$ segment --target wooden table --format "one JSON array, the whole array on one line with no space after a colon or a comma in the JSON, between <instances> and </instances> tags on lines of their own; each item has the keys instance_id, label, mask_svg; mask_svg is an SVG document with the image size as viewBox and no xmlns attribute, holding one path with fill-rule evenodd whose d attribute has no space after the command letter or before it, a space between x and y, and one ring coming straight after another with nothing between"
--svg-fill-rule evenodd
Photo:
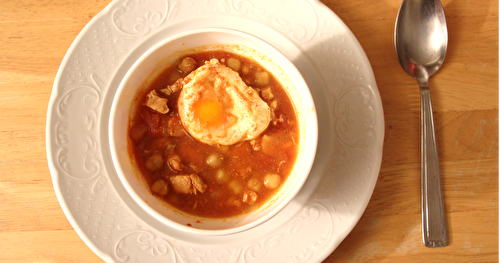
<instances>
[{"instance_id":1,"label":"wooden table","mask_svg":"<svg viewBox=\"0 0 500 263\"><path fill-rule=\"evenodd\" d=\"M384 108L386 130L382 166L376 187L364 215L351 233L324 262L498 262L498 2L493 0L477 1L443 0L449 28L449 47L444 66L430 81L434 105L444 196L450 243L446 248L427 249L421 242L419 134L420 101L417 83L399 67L393 44L393 28L400 0L373 1L365 0L324 0L323 2L344 21L361 43L373 67ZM75 0L63 1L34 0L18 1L2 0L0 4L0 239L0 262L101 262L100 258L93 253L77 235L62 212L55 195L46 159L45 142L46 113L53 82L60 63L68 48L85 24L108 4L110 0L79 1Z\"/></svg>"}]
</instances>

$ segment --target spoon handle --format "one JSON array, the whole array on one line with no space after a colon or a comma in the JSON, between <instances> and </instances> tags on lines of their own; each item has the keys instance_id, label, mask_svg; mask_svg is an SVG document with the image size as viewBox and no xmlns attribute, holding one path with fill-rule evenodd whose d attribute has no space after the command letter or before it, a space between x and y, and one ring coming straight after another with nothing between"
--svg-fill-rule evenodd
<instances>
[{"instance_id":1,"label":"spoon handle","mask_svg":"<svg viewBox=\"0 0 500 263\"><path fill-rule=\"evenodd\" d=\"M427 83L421 83L421 123L422 127L421 136L421 175L422 183L421 187L422 201L422 225L423 241L426 247L442 247L448 244L447 231L441 188L439 165L438 157L435 134L434 122L430 92Z\"/></svg>"}]
</instances>

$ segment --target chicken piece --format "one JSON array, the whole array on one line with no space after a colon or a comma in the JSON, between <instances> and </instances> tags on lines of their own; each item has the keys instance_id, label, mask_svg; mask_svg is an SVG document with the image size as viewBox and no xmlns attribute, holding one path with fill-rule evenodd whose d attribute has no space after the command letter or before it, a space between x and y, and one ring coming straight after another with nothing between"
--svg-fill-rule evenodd
<instances>
[{"instance_id":1,"label":"chicken piece","mask_svg":"<svg viewBox=\"0 0 500 263\"><path fill-rule=\"evenodd\" d=\"M174 190L175 191L182 194L195 194L195 195L199 192L204 193L207 187L207 186L199 176L195 174L191 174L189 175L178 175L170 177L171 182Z\"/></svg>"},{"instance_id":2,"label":"chicken piece","mask_svg":"<svg viewBox=\"0 0 500 263\"><path fill-rule=\"evenodd\" d=\"M272 92L271 87L268 87L261 90L261 96L264 100L269 101L273 99L274 98L274 94Z\"/></svg>"},{"instance_id":3,"label":"chicken piece","mask_svg":"<svg viewBox=\"0 0 500 263\"><path fill-rule=\"evenodd\" d=\"M172 95L172 94L177 92L182 89L182 87L191 79L185 78L178 78L172 85L168 85L166 88L159 90L163 93L168 96Z\"/></svg>"},{"instance_id":4,"label":"chicken piece","mask_svg":"<svg viewBox=\"0 0 500 263\"><path fill-rule=\"evenodd\" d=\"M168 104L167 106L168 99L160 97L157 93L156 90L152 90L146 97L144 104L146 106L159 113L164 114L168 113L169 111Z\"/></svg>"},{"instance_id":5,"label":"chicken piece","mask_svg":"<svg viewBox=\"0 0 500 263\"><path fill-rule=\"evenodd\" d=\"M251 140L250 143L251 146L254 151L260 151L262 148L261 144L255 139L253 140Z\"/></svg>"},{"instance_id":6,"label":"chicken piece","mask_svg":"<svg viewBox=\"0 0 500 263\"><path fill-rule=\"evenodd\" d=\"M269 103L269 107L273 110L276 110L278 107L277 100L274 100Z\"/></svg>"},{"instance_id":7,"label":"chicken piece","mask_svg":"<svg viewBox=\"0 0 500 263\"><path fill-rule=\"evenodd\" d=\"M243 194L243 199L241 200L245 203L252 204L257 200L257 193L253 191L247 190L245 190Z\"/></svg>"},{"instance_id":8,"label":"chicken piece","mask_svg":"<svg viewBox=\"0 0 500 263\"><path fill-rule=\"evenodd\" d=\"M173 155L168 158L168 160L169 166L174 170L179 172L183 170L183 166L180 157L177 155Z\"/></svg>"},{"instance_id":9,"label":"chicken piece","mask_svg":"<svg viewBox=\"0 0 500 263\"><path fill-rule=\"evenodd\" d=\"M276 116L273 116L273 120L272 121L273 125L278 125L276 124L284 122L284 119L283 114L279 114L281 115L277 118Z\"/></svg>"}]
</instances>

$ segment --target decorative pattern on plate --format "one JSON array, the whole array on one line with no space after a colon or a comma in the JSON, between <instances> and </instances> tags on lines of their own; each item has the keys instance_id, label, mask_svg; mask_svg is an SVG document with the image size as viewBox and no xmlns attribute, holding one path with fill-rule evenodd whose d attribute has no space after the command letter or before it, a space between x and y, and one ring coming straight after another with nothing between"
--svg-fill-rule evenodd
<instances>
[{"instance_id":1,"label":"decorative pattern on plate","mask_svg":"<svg viewBox=\"0 0 500 263\"><path fill-rule=\"evenodd\" d=\"M134 231L121 238L116 244L114 254L117 260L121 262L151 262L159 260L166 262L175 262L176 257L175 256L174 251L169 242L162 238L158 238L152 231ZM129 247L135 247L139 248L141 252L134 255L130 253Z\"/></svg>"},{"instance_id":2,"label":"decorative pattern on plate","mask_svg":"<svg viewBox=\"0 0 500 263\"><path fill-rule=\"evenodd\" d=\"M375 138L375 132L373 126L375 121L373 107L370 103L372 96L371 91L365 87L353 87L342 93L335 105L335 116L337 121L336 131L339 136L349 147L362 148L369 146ZM357 133L362 133L361 135Z\"/></svg>"},{"instance_id":3,"label":"decorative pattern on plate","mask_svg":"<svg viewBox=\"0 0 500 263\"><path fill-rule=\"evenodd\" d=\"M182 1L181 0L161 1L129 0L120 4L116 4L112 12L112 19L113 23L122 33L135 36L141 36L149 33L156 28L162 26L166 21L191 17L194 15L228 15L232 16L245 17L273 27L278 31L289 36L296 41L301 42L306 42L312 40L316 33L318 19L314 5L311 1L299 0L269 1L231 0ZM288 12L282 12L282 7L286 5ZM301 13L300 19L295 15Z\"/></svg>"},{"instance_id":4,"label":"decorative pattern on plate","mask_svg":"<svg viewBox=\"0 0 500 263\"><path fill-rule=\"evenodd\" d=\"M190 0L115 0L88 24L67 53L56 78L48 110L47 131L47 152L55 190L62 207L77 232L94 251L106 261L119 262L317 262L328 256L353 228L364 210L373 190L380 166L384 124L380 99L370 66L362 49L354 37L336 15L316 0ZM156 41L180 31L210 26L231 28L249 32L267 41L292 59L310 86L318 113L321 144L318 149L316 161L308 181L297 198L279 214L267 222L249 231L228 237L194 237L163 226L136 205L121 185L111 165L106 134L110 104L120 80L136 59Z\"/></svg>"},{"instance_id":5,"label":"decorative pattern on plate","mask_svg":"<svg viewBox=\"0 0 500 263\"><path fill-rule=\"evenodd\" d=\"M156 1L134 0L123 1L123 4L116 4L112 12L112 20L114 25L123 33L129 35L139 36L147 34L159 26L171 17L176 15L179 2L170 1Z\"/></svg>"},{"instance_id":6,"label":"decorative pattern on plate","mask_svg":"<svg viewBox=\"0 0 500 263\"><path fill-rule=\"evenodd\" d=\"M235 0L228 0L224 1L214 1L206 6L208 10L212 9L215 13L219 9L224 13L232 13L240 16L244 16L249 18L271 26L278 31L289 36L293 39L299 42L305 42L309 41L314 37L317 24L317 18L314 7L310 1L297 0L275 1L269 1L265 2L259 1ZM288 12L282 12L282 6L287 6ZM300 12L302 19L296 19Z\"/></svg>"},{"instance_id":7,"label":"decorative pattern on plate","mask_svg":"<svg viewBox=\"0 0 500 263\"><path fill-rule=\"evenodd\" d=\"M254 243L247 247L244 252L243 257L243 262L261 262L270 251L274 248L281 246L284 237L280 235L276 236L270 236L265 238L259 243Z\"/></svg>"},{"instance_id":8,"label":"decorative pattern on plate","mask_svg":"<svg viewBox=\"0 0 500 263\"><path fill-rule=\"evenodd\" d=\"M100 160L95 156L99 153L96 138L92 137L90 134L95 132L98 115L98 109L97 108L100 104L101 96L99 86L84 85L73 87L69 88L64 91L55 105L59 119L55 124L56 128L55 133L55 142L59 149L57 153L57 165L66 175L82 179L89 179L94 177L99 173L101 165ZM86 133L82 142L73 143L70 139L72 134L79 133ZM81 153L85 153L82 162L78 163L81 166L72 165L71 161L79 157Z\"/></svg>"}]
</instances>

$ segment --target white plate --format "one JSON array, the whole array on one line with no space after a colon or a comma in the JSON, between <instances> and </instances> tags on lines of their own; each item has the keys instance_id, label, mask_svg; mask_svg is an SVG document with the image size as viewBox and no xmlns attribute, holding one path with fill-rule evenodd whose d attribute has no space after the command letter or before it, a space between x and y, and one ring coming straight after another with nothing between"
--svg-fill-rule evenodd
<instances>
[{"instance_id":1,"label":"white plate","mask_svg":"<svg viewBox=\"0 0 500 263\"><path fill-rule=\"evenodd\" d=\"M363 213L373 192L381 164L384 124L382 105L371 67L359 43L342 21L330 10L318 1L312 0L167 0L115 0L100 13L81 31L68 51L57 74L49 104L46 131L48 161L56 194L63 210L74 228L88 246L105 261L114 262L318 262L328 256L350 232ZM302 73L311 90L318 111L319 131L319 143L315 162L308 180L296 198L275 217L263 224L239 234L224 236L196 236L171 229L150 216L133 201L121 184L112 165L107 134L111 102L121 79L139 56L149 49L151 44L184 31L204 27L219 27L241 30L265 40L286 55Z\"/></svg>"}]
</instances>

